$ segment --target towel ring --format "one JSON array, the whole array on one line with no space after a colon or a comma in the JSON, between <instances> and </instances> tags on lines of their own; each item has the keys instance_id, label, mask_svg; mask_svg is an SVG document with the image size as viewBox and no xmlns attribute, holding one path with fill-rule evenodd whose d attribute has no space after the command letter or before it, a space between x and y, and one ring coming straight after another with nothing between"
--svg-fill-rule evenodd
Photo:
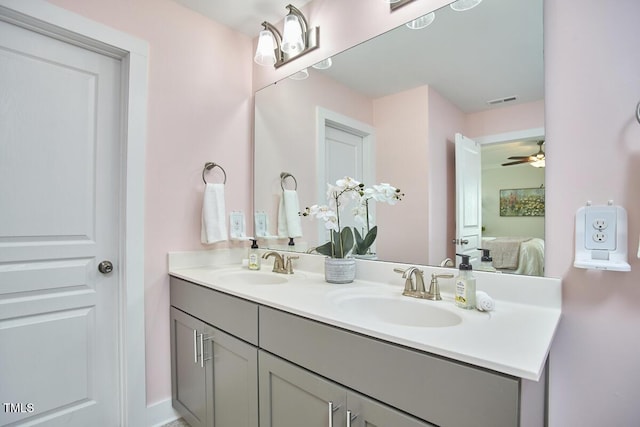
<instances>
[{"instance_id":1,"label":"towel ring","mask_svg":"<svg viewBox=\"0 0 640 427\"><path fill-rule=\"evenodd\" d=\"M226 184L227 179L226 172L220 165L212 162L206 162L204 168L202 172L202 178L204 183L207 184L207 182L205 178L205 172L210 170L216 167L220 168L223 172L224 178L223 184Z\"/></svg>"},{"instance_id":2,"label":"towel ring","mask_svg":"<svg viewBox=\"0 0 640 427\"><path fill-rule=\"evenodd\" d=\"M640 122L640 101L639 101L636 107L636 118L639 124Z\"/></svg>"},{"instance_id":3,"label":"towel ring","mask_svg":"<svg viewBox=\"0 0 640 427\"><path fill-rule=\"evenodd\" d=\"M284 182L286 178L292 178L294 182L294 190L297 190L297 181L295 177L291 174L287 172L283 172L280 174L281 180L281 187L283 191L285 190L284 186Z\"/></svg>"}]
</instances>

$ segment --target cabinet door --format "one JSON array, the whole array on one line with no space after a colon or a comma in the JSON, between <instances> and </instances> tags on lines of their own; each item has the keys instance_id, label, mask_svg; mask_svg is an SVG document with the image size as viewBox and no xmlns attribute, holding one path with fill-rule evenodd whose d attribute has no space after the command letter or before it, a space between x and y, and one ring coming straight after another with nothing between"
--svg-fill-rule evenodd
<instances>
[{"instance_id":1,"label":"cabinet door","mask_svg":"<svg viewBox=\"0 0 640 427\"><path fill-rule=\"evenodd\" d=\"M354 392L347 392L347 398L348 412L345 416L350 418L350 427L435 427L431 424L405 414L388 406L375 401Z\"/></svg>"},{"instance_id":2,"label":"cabinet door","mask_svg":"<svg viewBox=\"0 0 640 427\"><path fill-rule=\"evenodd\" d=\"M260 427L346 427L346 393L345 389L305 370L263 351L259 351L260 421Z\"/></svg>"},{"instance_id":3,"label":"cabinet door","mask_svg":"<svg viewBox=\"0 0 640 427\"><path fill-rule=\"evenodd\" d=\"M206 345L205 360L211 359L212 368L207 373L208 380L213 382L213 427L258 427L258 352L257 348L217 329L212 327L207 327L207 334L210 344Z\"/></svg>"},{"instance_id":4,"label":"cabinet door","mask_svg":"<svg viewBox=\"0 0 640 427\"><path fill-rule=\"evenodd\" d=\"M172 384L172 405L185 419L193 427L207 427L207 412L212 410L207 396L206 365L203 359L203 351L204 336L201 341L201 334L205 334L204 323L172 307L171 312L171 362Z\"/></svg>"}]
</instances>

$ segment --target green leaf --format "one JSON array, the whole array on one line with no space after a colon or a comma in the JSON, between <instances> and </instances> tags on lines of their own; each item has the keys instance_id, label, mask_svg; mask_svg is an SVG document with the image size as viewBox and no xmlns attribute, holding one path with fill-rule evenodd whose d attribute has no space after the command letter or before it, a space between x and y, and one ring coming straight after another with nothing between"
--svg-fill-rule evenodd
<instances>
[{"instance_id":1,"label":"green leaf","mask_svg":"<svg viewBox=\"0 0 640 427\"><path fill-rule=\"evenodd\" d=\"M332 257L332 246L333 248L332 242L329 241L322 245L315 248L315 251L323 255L327 256Z\"/></svg>"},{"instance_id":2,"label":"green leaf","mask_svg":"<svg viewBox=\"0 0 640 427\"><path fill-rule=\"evenodd\" d=\"M366 236L365 235L364 243L367 249L373 244L377 236L377 226L374 226L374 227L370 229Z\"/></svg>"},{"instance_id":3,"label":"green leaf","mask_svg":"<svg viewBox=\"0 0 640 427\"><path fill-rule=\"evenodd\" d=\"M336 231L333 232L334 251L333 256L335 258L344 258L352 251L354 244L353 234L350 228L344 227L340 233Z\"/></svg>"},{"instance_id":4,"label":"green leaf","mask_svg":"<svg viewBox=\"0 0 640 427\"><path fill-rule=\"evenodd\" d=\"M366 235L363 239L359 231L354 226L353 231L355 235L355 245L354 250L356 254L362 255L366 254L371 246L374 242L377 236L377 226L374 226Z\"/></svg>"}]
</instances>

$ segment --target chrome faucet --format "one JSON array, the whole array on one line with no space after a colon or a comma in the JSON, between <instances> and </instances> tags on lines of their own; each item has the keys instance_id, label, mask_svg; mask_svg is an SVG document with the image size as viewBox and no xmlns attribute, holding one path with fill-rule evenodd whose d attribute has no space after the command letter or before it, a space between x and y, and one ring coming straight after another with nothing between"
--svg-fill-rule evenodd
<instances>
[{"instance_id":1,"label":"chrome faucet","mask_svg":"<svg viewBox=\"0 0 640 427\"><path fill-rule=\"evenodd\" d=\"M407 296L418 298L425 298L426 291L424 281L423 271L415 267L410 267L404 270L397 268L394 269L395 272L402 273L402 277L406 279L405 282L405 287L402 295ZM414 285L413 276L416 280Z\"/></svg>"},{"instance_id":2,"label":"chrome faucet","mask_svg":"<svg viewBox=\"0 0 640 427\"><path fill-rule=\"evenodd\" d=\"M262 258L265 259L269 258L270 256L274 256L274 263L272 271L277 273L286 274L293 274L292 260L300 258L297 256L288 256L284 257L278 253L274 251L263 253ZM284 261L286 257L286 262Z\"/></svg>"}]
</instances>

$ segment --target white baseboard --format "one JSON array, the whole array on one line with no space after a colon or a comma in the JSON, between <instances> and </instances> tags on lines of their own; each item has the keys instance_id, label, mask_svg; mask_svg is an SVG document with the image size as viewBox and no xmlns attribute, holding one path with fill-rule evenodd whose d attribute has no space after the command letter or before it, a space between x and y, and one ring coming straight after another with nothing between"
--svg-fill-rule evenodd
<instances>
[{"instance_id":1,"label":"white baseboard","mask_svg":"<svg viewBox=\"0 0 640 427\"><path fill-rule=\"evenodd\" d=\"M173 408L171 398L164 400L147 406L146 425L148 427L160 427L181 417Z\"/></svg>"}]
</instances>

